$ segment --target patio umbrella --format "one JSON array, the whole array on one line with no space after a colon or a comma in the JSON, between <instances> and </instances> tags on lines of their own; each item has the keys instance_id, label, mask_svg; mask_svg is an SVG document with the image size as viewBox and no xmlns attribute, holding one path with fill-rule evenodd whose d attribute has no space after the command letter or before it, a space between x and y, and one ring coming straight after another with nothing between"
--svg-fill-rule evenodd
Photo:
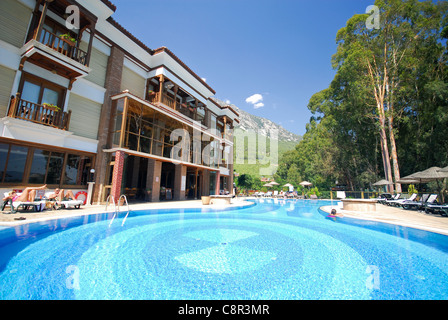
<instances>
[{"instance_id":1,"label":"patio umbrella","mask_svg":"<svg viewBox=\"0 0 448 320\"><path fill-rule=\"evenodd\" d=\"M280 184L274 181L273 181L269 183L273 186L276 185L278 185Z\"/></svg>"},{"instance_id":2,"label":"patio umbrella","mask_svg":"<svg viewBox=\"0 0 448 320\"><path fill-rule=\"evenodd\" d=\"M266 187L272 187L272 184L271 183L267 183L262 186Z\"/></svg>"},{"instance_id":3,"label":"patio umbrella","mask_svg":"<svg viewBox=\"0 0 448 320\"><path fill-rule=\"evenodd\" d=\"M440 171L442 169L438 167L432 167L423 171L412 174L413 178L420 180L422 182L428 182L436 180L438 188L439 194L441 196L441 200L444 201L444 200L439 180L446 178L448 178L448 172Z\"/></svg>"},{"instance_id":4,"label":"patio umbrella","mask_svg":"<svg viewBox=\"0 0 448 320\"><path fill-rule=\"evenodd\" d=\"M442 169L438 167L432 167L422 171L418 172L411 175L413 179L421 180L422 182L426 182L448 178L448 171L441 171Z\"/></svg>"},{"instance_id":5,"label":"patio umbrella","mask_svg":"<svg viewBox=\"0 0 448 320\"><path fill-rule=\"evenodd\" d=\"M420 180L414 179L408 178L410 179L401 179L396 181L396 183L405 184L413 184L420 183Z\"/></svg>"},{"instance_id":6,"label":"patio umbrella","mask_svg":"<svg viewBox=\"0 0 448 320\"><path fill-rule=\"evenodd\" d=\"M300 185L305 186L310 186L313 184L310 182L306 181L302 181L300 184Z\"/></svg>"},{"instance_id":7,"label":"patio umbrella","mask_svg":"<svg viewBox=\"0 0 448 320\"><path fill-rule=\"evenodd\" d=\"M448 172L448 166L443 168L437 171L441 172Z\"/></svg>"},{"instance_id":8,"label":"patio umbrella","mask_svg":"<svg viewBox=\"0 0 448 320\"><path fill-rule=\"evenodd\" d=\"M387 180L383 179L379 181L377 181L377 182L372 185L374 186L379 186L392 185L393 183Z\"/></svg>"}]
</instances>

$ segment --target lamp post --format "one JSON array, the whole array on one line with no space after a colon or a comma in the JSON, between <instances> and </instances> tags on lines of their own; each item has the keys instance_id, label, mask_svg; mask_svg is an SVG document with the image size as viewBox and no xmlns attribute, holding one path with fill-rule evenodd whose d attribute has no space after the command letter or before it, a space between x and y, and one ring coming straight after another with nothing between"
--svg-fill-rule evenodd
<instances>
[{"instance_id":1,"label":"lamp post","mask_svg":"<svg viewBox=\"0 0 448 320\"><path fill-rule=\"evenodd\" d=\"M93 169L90 169L90 178L88 183L88 187L87 196L86 205L91 205L91 201L92 197L94 184L95 184L94 179L95 169L91 168Z\"/></svg>"}]
</instances>

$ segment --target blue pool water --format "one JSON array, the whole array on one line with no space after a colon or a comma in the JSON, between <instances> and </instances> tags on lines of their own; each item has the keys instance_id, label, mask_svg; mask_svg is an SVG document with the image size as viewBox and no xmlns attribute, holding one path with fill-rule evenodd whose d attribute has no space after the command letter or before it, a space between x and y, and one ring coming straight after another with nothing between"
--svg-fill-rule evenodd
<instances>
[{"instance_id":1,"label":"blue pool water","mask_svg":"<svg viewBox=\"0 0 448 320\"><path fill-rule=\"evenodd\" d=\"M124 213L111 222L112 214L101 214L36 223L0 229L0 299L448 299L448 237L442 235L414 229L347 218L328 218L318 207L331 204L327 201L289 200L265 200L249 207L222 211L193 209L140 211L131 212L123 225Z\"/></svg>"}]
</instances>

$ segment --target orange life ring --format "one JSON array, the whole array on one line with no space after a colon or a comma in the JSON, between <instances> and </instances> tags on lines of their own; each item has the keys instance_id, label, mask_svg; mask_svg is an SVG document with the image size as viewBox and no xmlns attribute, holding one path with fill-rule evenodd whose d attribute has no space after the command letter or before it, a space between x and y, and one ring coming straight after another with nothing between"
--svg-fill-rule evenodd
<instances>
[{"instance_id":1,"label":"orange life ring","mask_svg":"<svg viewBox=\"0 0 448 320\"><path fill-rule=\"evenodd\" d=\"M80 191L76 193L75 198L78 200L83 200L83 205L85 205L87 200L87 192L84 191ZM78 197L79 197L81 196L84 198L78 199Z\"/></svg>"}]
</instances>

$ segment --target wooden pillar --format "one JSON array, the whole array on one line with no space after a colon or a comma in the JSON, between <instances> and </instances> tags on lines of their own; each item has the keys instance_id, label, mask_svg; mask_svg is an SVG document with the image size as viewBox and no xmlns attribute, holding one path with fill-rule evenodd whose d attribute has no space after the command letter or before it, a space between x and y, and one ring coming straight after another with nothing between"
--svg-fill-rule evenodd
<instances>
[{"instance_id":1,"label":"wooden pillar","mask_svg":"<svg viewBox=\"0 0 448 320\"><path fill-rule=\"evenodd\" d=\"M123 109L122 122L121 127L120 138L119 147L123 147L124 145L125 134L126 128L127 119L128 103L128 97L125 97L123 102L124 104ZM120 103L121 103L121 101L117 102Z\"/></svg>"},{"instance_id":2,"label":"wooden pillar","mask_svg":"<svg viewBox=\"0 0 448 320\"><path fill-rule=\"evenodd\" d=\"M90 33L90 37L87 51L87 55L85 63L86 66L88 67L90 63L90 59L92 50L93 41L95 32L95 28L93 22L89 27ZM81 42L80 40L79 43Z\"/></svg>"},{"instance_id":3,"label":"wooden pillar","mask_svg":"<svg viewBox=\"0 0 448 320\"><path fill-rule=\"evenodd\" d=\"M112 185L111 194L116 202L117 202L121 194L123 175L125 159L126 155L124 151L117 151L115 154L115 162L113 170Z\"/></svg>"},{"instance_id":4,"label":"wooden pillar","mask_svg":"<svg viewBox=\"0 0 448 320\"><path fill-rule=\"evenodd\" d=\"M37 31L36 31L34 40L35 40L39 41L42 28L44 24L48 7L50 1L49 0L45 0L43 6L42 12L38 25Z\"/></svg>"},{"instance_id":5,"label":"wooden pillar","mask_svg":"<svg viewBox=\"0 0 448 320\"><path fill-rule=\"evenodd\" d=\"M164 77L165 76L161 75L159 77L159 97L158 102L160 103L162 102L163 88L164 81Z\"/></svg>"}]
</instances>

